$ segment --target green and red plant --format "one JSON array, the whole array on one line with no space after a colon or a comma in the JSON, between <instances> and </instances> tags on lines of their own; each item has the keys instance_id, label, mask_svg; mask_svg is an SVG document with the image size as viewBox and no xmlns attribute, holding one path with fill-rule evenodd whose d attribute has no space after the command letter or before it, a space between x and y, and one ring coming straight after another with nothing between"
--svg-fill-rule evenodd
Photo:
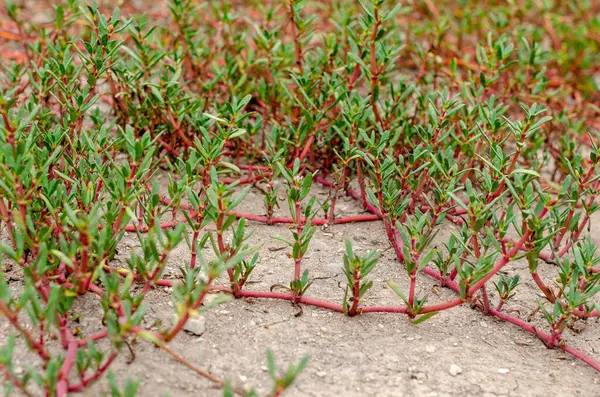
<instances>
[{"instance_id":1,"label":"green and red plant","mask_svg":"<svg viewBox=\"0 0 600 397\"><path fill-rule=\"evenodd\" d=\"M90 7L71 0L53 7L53 21L41 22L12 2L0 21L1 52L7 60L0 71L0 248L4 264L0 276L0 312L36 359L24 376L12 370L15 337L0 351L0 367L8 384L26 394L64 395L83 390L107 372L124 344L140 337L179 357L166 346L204 306L207 293L220 291L238 298L273 298L330 309L351 316L377 311L404 314L415 324L462 304L471 304L482 313L509 322L538 337L549 348L562 349L600 371L598 360L568 345L564 331L575 322L600 316L600 254L590 232L592 217L600 207L599 63L600 35L597 22L600 6L592 2L551 7L535 0L499 5L495 2L443 1L393 6L382 0L317 2L289 0L284 5L252 0L239 10L228 2L208 1L201 7L191 0L173 0L142 15L132 4L120 11L109 4ZM317 227L354 222L380 222L409 283L407 294L393 279L388 282L403 304L367 307L362 299L373 284L366 278L377 265L377 254L357 255L349 242L341 263L347 280L346 295L340 303L309 296L310 276L301 266ZM273 236L289 245L294 268L288 292L248 290L247 282L259 262L258 247L249 245L248 223L291 224L292 238ZM537 326L507 310L523 276L503 274L517 260L527 261L530 275L544 298L534 303L547 326ZM171 286L176 319L170 326L155 330L144 328L145 297L152 289ZM85 294L97 294L103 315L102 327L94 334L77 335L75 303ZM446 302L430 302L429 296L417 296L417 284L424 273L457 294ZM305 366L305 360L282 375L276 373L269 354L269 369L275 384L271 396L281 395ZM184 240L191 255L176 278L165 275L170 254ZM265 214L253 214L237 210L252 187L264 191ZM352 197L366 213L341 217L335 205L341 195ZM329 200L320 203L312 192L315 183L329 189ZM451 223L457 231L438 245L438 230ZM112 376L114 395L134 395L136 386L129 382L121 394ZM278 207L278 192L286 192L289 215ZM137 249L123 253L124 240L136 241ZM21 283L8 285L7 273L18 273ZM213 378L227 393L242 393ZM101 339L111 341L108 351L96 347ZM214 284L223 275L227 280L227 287ZM204 247L212 250L211 261L202 254ZM159 184L158 175L168 177L168 184Z\"/></svg>"}]
</instances>

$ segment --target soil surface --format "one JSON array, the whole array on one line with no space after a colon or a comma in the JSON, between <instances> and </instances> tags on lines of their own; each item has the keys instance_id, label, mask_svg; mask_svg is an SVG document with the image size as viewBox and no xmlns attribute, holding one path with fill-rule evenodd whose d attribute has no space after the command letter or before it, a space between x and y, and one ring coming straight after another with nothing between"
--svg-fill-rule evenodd
<instances>
[{"instance_id":1,"label":"soil surface","mask_svg":"<svg viewBox=\"0 0 600 397\"><path fill-rule=\"evenodd\" d=\"M183 332L168 346L194 365L238 387L255 387L260 394L269 393L271 385L266 366L266 350L271 349L280 368L309 354L309 365L285 396L600 396L600 375L584 363L561 351L549 350L536 338L509 324L487 316L465 305L445 311L418 325L412 325L406 316L395 314L364 314L352 318L322 309L304 306L301 313L290 302L260 299L246 299L226 302L202 312L206 330L199 336ZM359 253L377 248L383 256L370 277L376 284L364 297L364 305L401 304L400 300L385 283L392 278L406 291L409 279L389 246L380 221L318 228L303 263L314 281L306 295L341 303L344 295L345 278L342 272L344 241L349 238ZM223 394L209 381L199 376L164 352L141 340L131 345L134 356L125 347L112 367L121 382L127 377L141 380L139 396L219 396ZM281 242L272 238L272 234L289 235L289 228L284 225L269 226L249 221L254 232L251 243L263 243L259 261L247 289L267 291L274 284L288 284L293 274L293 264ZM513 300L505 307L526 319L533 311L540 296L528 273L527 264L517 261L507 265L506 274L522 273L522 281ZM597 320L578 321L566 334L567 341L597 359L600 354L600 325ZM169 288L157 288L147 295L148 308L144 324L148 327L171 322L174 311ZM98 298L91 293L76 302L82 315L79 325L83 335L99 331L102 314ZM425 275L419 275L416 296L429 295L429 303L443 302L456 296L451 290L440 288L436 281ZM191 256L184 242L173 252L164 278L177 277L180 267ZM260 214L264 213L261 191L253 188L240 210ZM130 235L124 239L115 264L126 259L138 245L136 236ZM358 204L344 197L338 205L341 216L360 213ZM104 378L81 396L109 395L108 381ZM26 367L30 358L21 344L15 354L17 367ZM441 247L456 227L447 223L437 237L436 244ZM556 273L554 266L542 263L540 275L549 283ZM21 281L17 269L8 273L12 288L19 290ZM0 327L0 344L5 344L9 328L4 322ZM538 312L531 321L544 328L544 321ZM323 189L316 189L315 193L322 202L328 193ZM596 244L600 243L600 234L596 228L590 231ZM218 284L225 286L227 281L222 277Z\"/></svg>"}]
</instances>

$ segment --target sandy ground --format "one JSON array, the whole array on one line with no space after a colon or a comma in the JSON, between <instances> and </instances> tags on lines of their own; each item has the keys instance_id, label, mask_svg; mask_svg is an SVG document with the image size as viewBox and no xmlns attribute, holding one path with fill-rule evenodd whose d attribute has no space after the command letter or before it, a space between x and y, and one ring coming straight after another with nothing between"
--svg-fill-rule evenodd
<instances>
[{"instance_id":1,"label":"sandy ground","mask_svg":"<svg viewBox=\"0 0 600 397\"><path fill-rule=\"evenodd\" d=\"M439 314L419 325L410 324L406 316L393 314L367 314L351 318L319 308L304 307L302 316L289 302L257 299L226 302L205 312L206 330L200 337L183 332L169 346L195 365L240 387L254 387L264 395L270 390L265 355L267 349L273 350L280 367L309 354L310 364L286 395L294 396L600 396L600 375L585 364L560 351L549 350L537 339L513 326L482 314L464 305ZM391 278L407 289L408 278L389 247L381 222L345 225L317 231L303 264L315 281L306 295L342 303L345 279L341 269L345 239L350 239L360 253L376 248L383 254L371 277L376 285L365 295L364 304L400 304L400 300L385 284ZM141 379L139 396L216 396L223 395L212 384L148 343L140 342L133 345L135 359L130 363L131 355L125 347L112 368L121 380L127 377ZM251 242L263 244L259 261L248 289L266 290L275 283L287 284L293 272L293 265L281 243L270 236L275 233L289 235L287 226L269 226L249 222L254 231ZM507 307L525 318L533 311L538 295L524 262L513 262L507 269L507 273L520 272L523 277L515 298ZM568 330L567 339L572 344L600 360L600 325L596 319L577 323L577 333ZM150 307L143 322L147 326L171 322L173 307L168 289L155 289L146 297ZM83 315L79 325L84 334L100 330L101 312L98 298L89 293L77 303ZM428 294L432 303L452 299L453 291L438 288L431 278L421 274L416 292L421 295ZM182 243L169 260L166 277L177 274L179 265L190 258L188 248ZM258 214L263 212L261 192L253 189L240 209ZM82 396L106 395L110 390L104 378ZM130 234L123 242L118 259L124 259L137 244ZM359 213L358 205L344 199L339 204L340 214ZM548 281L557 272L551 265L543 264L542 276ZM446 240L455 227L448 224L437 238L439 244ZM28 359L21 348L16 354L16 366L25 366ZM3 323L0 341L4 345L9 328ZM19 289L19 276L13 273L11 288ZM532 322L543 327L543 321L538 314ZM316 190L319 199L326 199L325 190ZM451 366L460 366L460 374L450 370ZM600 236L592 230L596 244L600 242Z\"/></svg>"}]
</instances>

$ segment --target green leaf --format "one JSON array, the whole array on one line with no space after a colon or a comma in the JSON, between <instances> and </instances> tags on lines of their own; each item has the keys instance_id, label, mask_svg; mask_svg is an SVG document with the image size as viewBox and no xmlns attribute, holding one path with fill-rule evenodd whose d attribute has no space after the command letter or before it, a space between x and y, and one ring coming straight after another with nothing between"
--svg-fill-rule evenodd
<instances>
[{"instance_id":1,"label":"green leaf","mask_svg":"<svg viewBox=\"0 0 600 397\"><path fill-rule=\"evenodd\" d=\"M240 171L239 167L232 163L226 161L222 161L218 164L224 165L223 166L232 170L238 173L240 173Z\"/></svg>"},{"instance_id":2,"label":"green leaf","mask_svg":"<svg viewBox=\"0 0 600 397\"><path fill-rule=\"evenodd\" d=\"M294 243L293 242L278 234L274 234L270 236L275 239L283 242L290 246L293 246Z\"/></svg>"},{"instance_id":3,"label":"green leaf","mask_svg":"<svg viewBox=\"0 0 600 397\"><path fill-rule=\"evenodd\" d=\"M250 190L251 186L249 185L243 189L240 193L229 205L226 211L230 211L237 207L243 200L246 197Z\"/></svg>"},{"instance_id":4,"label":"green leaf","mask_svg":"<svg viewBox=\"0 0 600 397\"><path fill-rule=\"evenodd\" d=\"M537 178L540 178L540 174L533 170L527 169L515 169L512 173L511 175L516 174L524 174L533 176Z\"/></svg>"},{"instance_id":5,"label":"green leaf","mask_svg":"<svg viewBox=\"0 0 600 397\"><path fill-rule=\"evenodd\" d=\"M247 133L246 129L239 128L235 130L229 135L229 139L234 139L244 135Z\"/></svg>"},{"instance_id":6,"label":"green leaf","mask_svg":"<svg viewBox=\"0 0 600 397\"><path fill-rule=\"evenodd\" d=\"M388 279L387 284L403 301L404 301L406 305L409 305L408 300L406 297L406 295L402 292L400 288L394 281Z\"/></svg>"},{"instance_id":7,"label":"green leaf","mask_svg":"<svg viewBox=\"0 0 600 397\"><path fill-rule=\"evenodd\" d=\"M437 250L436 249L432 249L422 258L421 258L418 269L416 270L419 272L431 261L433 257L437 252Z\"/></svg>"},{"instance_id":8,"label":"green leaf","mask_svg":"<svg viewBox=\"0 0 600 397\"><path fill-rule=\"evenodd\" d=\"M154 333L150 331L144 330L137 332L137 336L138 336L143 339L156 345L162 345L164 342Z\"/></svg>"},{"instance_id":9,"label":"green leaf","mask_svg":"<svg viewBox=\"0 0 600 397\"><path fill-rule=\"evenodd\" d=\"M203 117L204 116L211 119L216 121L220 123L226 124L227 122L227 120L221 118L210 114L208 113L203 113Z\"/></svg>"},{"instance_id":10,"label":"green leaf","mask_svg":"<svg viewBox=\"0 0 600 397\"><path fill-rule=\"evenodd\" d=\"M269 349L268 351L267 349L267 365L269 373L272 379L276 379L276 369L273 351Z\"/></svg>"},{"instance_id":11,"label":"green leaf","mask_svg":"<svg viewBox=\"0 0 600 397\"><path fill-rule=\"evenodd\" d=\"M58 250L52 249L54 250L50 250L50 253L55 256L63 262L69 267L74 270L74 266L73 261L62 252Z\"/></svg>"},{"instance_id":12,"label":"green leaf","mask_svg":"<svg viewBox=\"0 0 600 397\"><path fill-rule=\"evenodd\" d=\"M437 314L439 312L430 312L416 318L412 320L411 319L412 324L418 324L423 322Z\"/></svg>"}]
</instances>

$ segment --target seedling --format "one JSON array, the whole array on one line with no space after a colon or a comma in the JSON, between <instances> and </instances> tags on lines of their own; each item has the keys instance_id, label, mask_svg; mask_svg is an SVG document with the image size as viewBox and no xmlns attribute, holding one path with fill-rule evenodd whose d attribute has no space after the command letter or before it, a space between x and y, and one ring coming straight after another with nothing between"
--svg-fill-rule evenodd
<instances>
[{"instance_id":1,"label":"seedling","mask_svg":"<svg viewBox=\"0 0 600 397\"><path fill-rule=\"evenodd\" d=\"M344 256L344 266L343 270L348 282L346 289L346 295L343 306L346 314L351 317L357 315L360 299L373 285L373 281L366 281L366 278L373 269L377 262L379 255L376 251L372 250L366 256L361 257L354 254L351 243L347 239L346 244L346 252ZM351 299L346 299L350 290ZM353 302L350 305L349 301Z\"/></svg>"}]
</instances>

